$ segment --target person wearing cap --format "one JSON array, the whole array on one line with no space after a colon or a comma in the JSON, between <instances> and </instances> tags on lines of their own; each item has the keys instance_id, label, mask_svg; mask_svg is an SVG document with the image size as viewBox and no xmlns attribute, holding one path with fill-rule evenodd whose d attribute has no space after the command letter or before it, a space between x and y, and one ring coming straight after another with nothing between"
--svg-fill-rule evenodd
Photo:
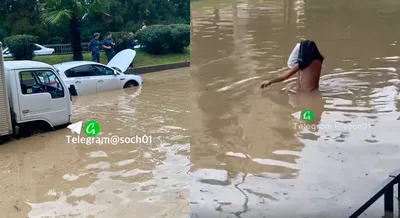
<instances>
[{"instance_id":1,"label":"person wearing cap","mask_svg":"<svg viewBox=\"0 0 400 218\"><path fill-rule=\"evenodd\" d=\"M106 35L107 38L103 41L103 47L105 51L108 61L109 63L113 57L114 57L116 53L115 52L115 44L112 38L112 33L110 32L109 31Z\"/></svg>"},{"instance_id":2,"label":"person wearing cap","mask_svg":"<svg viewBox=\"0 0 400 218\"><path fill-rule=\"evenodd\" d=\"M321 73L322 68L322 64L325 58L321 55L315 42L311 40L303 40L296 45L290 56L288 60L288 68L290 69L273 79L262 83L261 88L265 88L270 85L274 83L281 82L286 80L298 72L298 90L304 92L310 92L315 90L319 88L319 84Z\"/></svg>"},{"instance_id":3,"label":"person wearing cap","mask_svg":"<svg viewBox=\"0 0 400 218\"><path fill-rule=\"evenodd\" d=\"M99 33L95 33L93 36L92 40L90 41L88 45L88 49L92 56L92 61L95 62L100 63L100 47L101 45L99 41L100 34Z\"/></svg>"}]
</instances>

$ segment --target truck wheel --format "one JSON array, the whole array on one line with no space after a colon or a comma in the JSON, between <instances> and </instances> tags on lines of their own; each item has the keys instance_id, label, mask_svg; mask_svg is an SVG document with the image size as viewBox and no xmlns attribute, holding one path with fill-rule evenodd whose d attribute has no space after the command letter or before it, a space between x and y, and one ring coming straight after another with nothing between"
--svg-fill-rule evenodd
<instances>
[{"instance_id":1,"label":"truck wheel","mask_svg":"<svg viewBox=\"0 0 400 218\"><path fill-rule=\"evenodd\" d=\"M0 136L0 145L7 141L8 138L5 136Z\"/></svg>"},{"instance_id":2,"label":"truck wheel","mask_svg":"<svg viewBox=\"0 0 400 218\"><path fill-rule=\"evenodd\" d=\"M134 87L139 85L138 82L131 80L133 81L128 81L124 86L124 88L129 88Z\"/></svg>"},{"instance_id":3,"label":"truck wheel","mask_svg":"<svg viewBox=\"0 0 400 218\"><path fill-rule=\"evenodd\" d=\"M36 135L42 134L48 131L48 128L46 126L38 124L34 125L30 125L24 126L24 130L23 128L21 134L23 137L28 137Z\"/></svg>"}]
</instances>

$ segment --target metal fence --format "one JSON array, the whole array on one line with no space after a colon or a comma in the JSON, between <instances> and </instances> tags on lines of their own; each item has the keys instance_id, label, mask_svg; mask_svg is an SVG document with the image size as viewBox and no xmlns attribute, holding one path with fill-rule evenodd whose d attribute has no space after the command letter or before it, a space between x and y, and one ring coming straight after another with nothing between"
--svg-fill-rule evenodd
<instances>
[{"instance_id":1,"label":"metal fence","mask_svg":"<svg viewBox=\"0 0 400 218\"><path fill-rule=\"evenodd\" d=\"M42 45L48 48L54 48L55 50L55 54L69 54L73 53L71 44L50 44L46 45ZM83 52L88 51L88 43L81 43ZM103 50L102 46L100 50Z\"/></svg>"},{"instance_id":2,"label":"metal fence","mask_svg":"<svg viewBox=\"0 0 400 218\"><path fill-rule=\"evenodd\" d=\"M362 214L373 204L379 199L383 196L384 198L384 218L400 218L400 169L399 169L390 174L389 178L388 178L379 185L376 193L365 203L356 211L348 218L357 218L364 215ZM397 216L395 213L395 204L397 207ZM397 192L395 197L395 186L397 186Z\"/></svg>"}]
</instances>

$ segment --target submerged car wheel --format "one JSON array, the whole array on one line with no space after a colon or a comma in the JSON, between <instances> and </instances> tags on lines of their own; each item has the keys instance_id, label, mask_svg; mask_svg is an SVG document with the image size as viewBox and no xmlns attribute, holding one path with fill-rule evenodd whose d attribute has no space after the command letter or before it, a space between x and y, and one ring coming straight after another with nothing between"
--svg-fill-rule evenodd
<instances>
[{"instance_id":1,"label":"submerged car wheel","mask_svg":"<svg viewBox=\"0 0 400 218\"><path fill-rule=\"evenodd\" d=\"M140 85L135 81L128 81L124 86L124 88L129 88L134 87Z\"/></svg>"}]
</instances>

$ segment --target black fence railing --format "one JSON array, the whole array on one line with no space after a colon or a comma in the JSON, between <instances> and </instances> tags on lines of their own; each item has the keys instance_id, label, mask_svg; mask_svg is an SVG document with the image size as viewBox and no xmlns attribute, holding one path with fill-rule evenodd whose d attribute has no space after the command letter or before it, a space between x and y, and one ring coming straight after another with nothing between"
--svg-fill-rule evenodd
<instances>
[{"instance_id":1,"label":"black fence railing","mask_svg":"<svg viewBox=\"0 0 400 218\"><path fill-rule=\"evenodd\" d=\"M42 45L48 48L52 48L55 49L55 54L71 54L72 52L72 48L71 44L50 44L46 45ZM82 51L84 52L88 50L88 43L81 43L82 47ZM102 46L100 49L103 50Z\"/></svg>"},{"instance_id":2,"label":"black fence railing","mask_svg":"<svg viewBox=\"0 0 400 218\"><path fill-rule=\"evenodd\" d=\"M361 216L367 209L379 199L383 196L384 198L384 218L400 218L400 169L399 169L390 174L389 178L383 181L378 187L378 189L374 195L356 211L348 218L357 218ZM397 196L395 196L395 186L397 186ZM398 209L397 212L397 216L395 213L395 205Z\"/></svg>"}]
</instances>

